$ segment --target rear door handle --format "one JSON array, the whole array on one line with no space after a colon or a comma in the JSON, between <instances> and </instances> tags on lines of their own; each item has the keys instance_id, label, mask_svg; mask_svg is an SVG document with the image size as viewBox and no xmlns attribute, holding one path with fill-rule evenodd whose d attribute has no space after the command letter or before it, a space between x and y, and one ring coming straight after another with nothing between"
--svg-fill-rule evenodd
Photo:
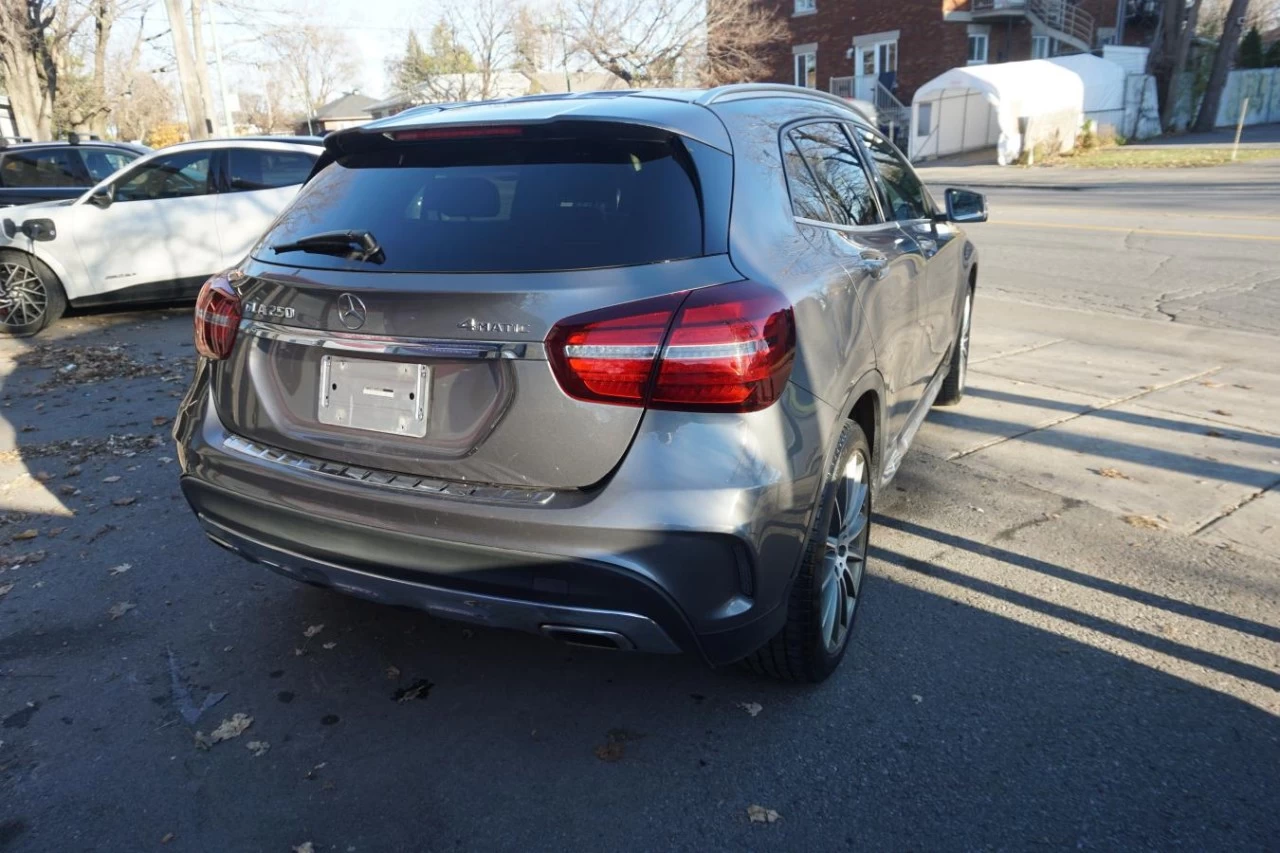
<instances>
[{"instance_id":1,"label":"rear door handle","mask_svg":"<svg viewBox=\"0 0 1280 853\"><path fill-rule=\"evenodd\" d=\"M865 249L860 252L861 267L874 279L878 280L884 278L887 273L889 262L888 257L881 251L869 249Z\"/></svg>"}]
</instances>

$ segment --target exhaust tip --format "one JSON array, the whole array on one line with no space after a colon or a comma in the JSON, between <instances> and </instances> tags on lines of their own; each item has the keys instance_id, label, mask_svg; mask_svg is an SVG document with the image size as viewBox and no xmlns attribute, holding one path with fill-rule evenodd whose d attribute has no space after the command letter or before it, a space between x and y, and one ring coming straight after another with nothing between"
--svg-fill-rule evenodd
<instances>
[{"instance_id":1,"label":"exhaust tip","mask_svg":"<svg viewBox=\"0 0 1280 853\"><path fill-rule=\"evenodd\" d=\"M574 626L544 624L540 628L541 632L547 636L570 645L609 650L634 650L634 644L623 635L614 631L585 628Z\"/></svg>"}]
</instances>

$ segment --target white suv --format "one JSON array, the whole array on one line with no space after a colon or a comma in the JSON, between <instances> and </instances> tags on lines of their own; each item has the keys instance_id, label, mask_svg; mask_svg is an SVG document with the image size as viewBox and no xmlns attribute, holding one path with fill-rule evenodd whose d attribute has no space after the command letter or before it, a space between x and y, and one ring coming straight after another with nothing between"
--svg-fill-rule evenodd
<instances>
[{"instance_id":1,"label":"white suv","mask_svg":"<svg viewBox=\"0 0 1280 853\"><path fill-rule=\"evenodd\" d=\"M66 307L191 299L208 276L240 261L305 180L323 149L319 139L296 137L214 140L176 145L140 158L73 200L22 206L5 210L0 233L0 332L21 336L33 335L60 317Z\"/></svg>"}]
</instances>

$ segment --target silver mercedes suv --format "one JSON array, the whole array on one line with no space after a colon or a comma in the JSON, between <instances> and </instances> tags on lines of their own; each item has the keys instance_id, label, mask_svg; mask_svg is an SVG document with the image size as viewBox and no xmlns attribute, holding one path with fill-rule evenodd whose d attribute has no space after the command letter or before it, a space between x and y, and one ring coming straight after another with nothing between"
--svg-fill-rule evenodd
<instances>
[{"instance_id":1,"label":"silver mercedes suv","mask_svg":"<svg viewBox=\"0 0 1280 853\"><path fill-rule=\"evenodd\" d=\"M739 85L704 91L598 92L421 108L327 137L325 152L302 191L240 265L206 283L196 307L195 336L201 359L175 425L185 494L210 540L291 578L453 619L524 630L591 647L697 653L713 664L741 661L777 677L820 682L835 669L847 647L865 572L871 506L895 472L930 405L956 403L963 392L978 254L956 223L985 220L985 200L975 193L949 189L940 208L903 157L859 112L835 97L787 86Z\"/></svg>"}]
</instances>

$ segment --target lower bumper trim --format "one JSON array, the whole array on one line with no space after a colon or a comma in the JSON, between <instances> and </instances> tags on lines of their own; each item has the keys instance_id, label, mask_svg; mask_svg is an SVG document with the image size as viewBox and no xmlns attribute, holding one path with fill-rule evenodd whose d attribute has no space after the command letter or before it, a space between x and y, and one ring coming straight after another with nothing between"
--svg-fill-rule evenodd
<instances>
[{"instance_id":1,"label":"lower bumper trim","mask_svg":"<svg viewBox=\"0 0 1280 853\"><path fill-rule=\"evenodd\" d=\"M199 513L198 518L207 536L217 544L298 581L330 588L375 602L416 608L441 618L537 633L565 636L576 631L583 637L613 637L612 646L653 653L680 653L680 648L658 624L646 616L628 612L564 606L446 589L431 585L378 575L300 554L262 542L226 527Z\"/></svg>"}]
</instances>

